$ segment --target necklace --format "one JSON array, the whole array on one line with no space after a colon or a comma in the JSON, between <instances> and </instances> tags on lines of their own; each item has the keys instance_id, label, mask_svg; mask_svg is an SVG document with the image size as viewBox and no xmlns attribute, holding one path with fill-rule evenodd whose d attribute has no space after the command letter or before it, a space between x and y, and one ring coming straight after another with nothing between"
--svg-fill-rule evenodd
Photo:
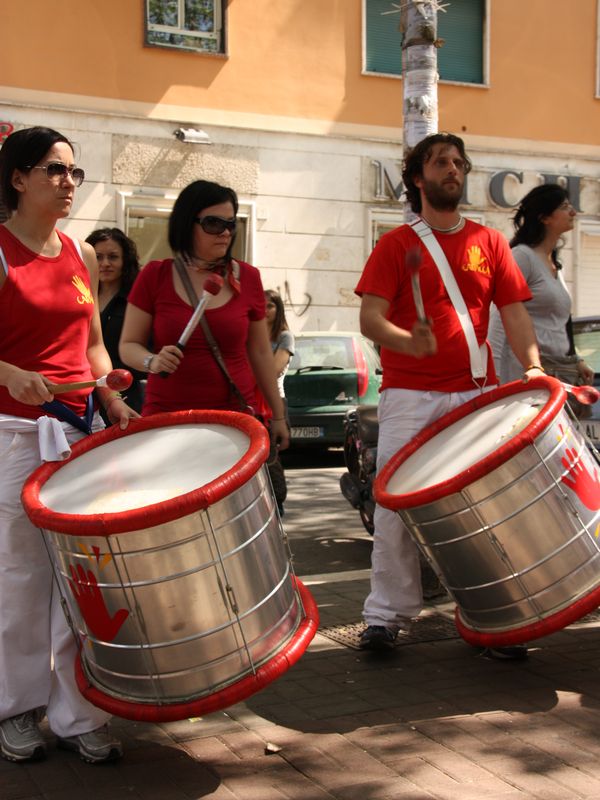
<instances>
[{"instance_id":1,"label":"necklace","mask_svg":"<svg viewBox=\"0 0 600 800\"><path fill-rule=\"evenodd\" d=\"M450 233L456 230L462 225L464 221L463 217L459 215L459 219L457 223L452 226L447 228L443 228L437 227L433 225L421 215L421 217L426 224L433 230L443 233Z\"/></svg>"}]
</instances>

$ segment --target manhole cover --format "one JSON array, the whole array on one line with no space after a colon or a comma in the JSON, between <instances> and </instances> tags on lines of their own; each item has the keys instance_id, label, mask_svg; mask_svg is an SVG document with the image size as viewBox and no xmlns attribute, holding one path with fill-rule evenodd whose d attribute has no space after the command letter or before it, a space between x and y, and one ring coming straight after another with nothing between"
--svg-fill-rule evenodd
<instances>
[{"instance_id":1,"label":"manhole cover","mask_svg":"<svg viewBox=\"0 0 600 800\"><path fill-rule=\"evenodd\" d=\"M428 614L417 618L412 625L409 633L403 631L399 633L395 643L395 647L425 642L460 638L453 622L442 615L436 614ZM354 649L359 649L359 639L366 627L364 622L333 626L319 629L319 633L327 638Z\"/></svg>"}]
</instances>

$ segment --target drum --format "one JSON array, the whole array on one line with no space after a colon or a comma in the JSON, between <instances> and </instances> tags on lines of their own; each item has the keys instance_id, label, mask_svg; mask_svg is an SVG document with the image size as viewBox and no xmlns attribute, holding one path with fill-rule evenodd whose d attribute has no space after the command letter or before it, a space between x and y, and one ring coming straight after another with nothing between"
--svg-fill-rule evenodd
<instances>
[{"instance_id":1,"label":"drum","mask_svg":"<svg viewBox=\"0 0 600 800\"><path fill-rule=\"evenodd\" d=\"M523 643L555 631L588 613L600 603L600 490L598 464L583 435L565 409L566 392L554 378L540 377L527 383L514 382L478 396L427 427L393 457L376 479L375 494L380 505L397 511L457 604L455 621L462 637L473 645L495 646Z\"/></svg>"},{"instance_id":2,"label":"drum","mask_svg":"<svg viewBox=\"0 0 600 800\"><path fill-rule=\"evenodd\" d=\"M70 622L80 645L76 668L79 688L89 701L111 713L134 720L167 721L206 714L246 698L286 671L303 653L318 627L318 613L310 594L293 575L288 548L276 508L265 463L270 448L266 428L250 416L232 412L189 411L132 420L124 432L115 426L76 443L67 462L42 464L27 480L21 497L30 520L43 531Z\"/></svg>"}]
</instances>

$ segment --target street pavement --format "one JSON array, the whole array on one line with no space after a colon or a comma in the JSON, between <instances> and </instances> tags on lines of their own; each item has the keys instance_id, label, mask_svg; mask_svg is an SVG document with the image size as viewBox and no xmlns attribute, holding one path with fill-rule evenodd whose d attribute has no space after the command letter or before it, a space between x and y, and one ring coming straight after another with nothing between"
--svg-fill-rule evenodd
<instances>
[{"instance_id":1,"label":"street pavement","mask_svg":"<svg viewBox=\"0 0 600 800\"><path fill-rule=\"evenodd\" d=\"M453 607L443 599L428 603L423 614L446 620L446 633L437 639L409 641L383 657L364 652L318 633L304 656L288 673L245 702L200 719L157 725L114 719L113 728L124 740L125 756L120 762L99 766L84 765L74 753L56 750L50 732L47 761L24 765L0 762L0 800L171 800L409 800L485 800L600 798L600 623L593 619L532 643L530 658L524 662L488 661L454 634L449 623ZM293 455L287 457L289 493L283 525L289 535L296 571L318 602L323 629L332 630L357 627L366 591L371 544L356 513L339 494L338 480L342 470L339 453L315 457L318 468L309 468Z\"/></svg>"}]
</instances>

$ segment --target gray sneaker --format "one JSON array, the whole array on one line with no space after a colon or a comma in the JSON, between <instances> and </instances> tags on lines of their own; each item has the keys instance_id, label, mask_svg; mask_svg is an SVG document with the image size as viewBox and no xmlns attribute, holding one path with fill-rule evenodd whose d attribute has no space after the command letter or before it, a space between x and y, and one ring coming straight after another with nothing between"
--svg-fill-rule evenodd
<instances>
[{"instance_id":1,"label":"gray sneaker","mask_svg":"<svg viewBox=\"0 0 600 800\"><path fill-rule=\"evenodd\" d=\"M123 754L121 742L110 734L107 725L93 731L75 736L58 739L57 744L59 748L73 751L78 753L83 761L93 764L116 760L120 758Z\"/></svg>"},{"instance_id":2,"label":"gray sneaker","mask_svg":"<svg viewBox=\"0 0 600 800\"><path fill-rule=\"evenodd\" d=\"M39 760L44 758L46 754L46 744L38 726L39 715L37 710L31 710L22 714L11 717L0 722L0 752L5 759L15 762L30 760Z\"/></svg>"}]
</instances>

